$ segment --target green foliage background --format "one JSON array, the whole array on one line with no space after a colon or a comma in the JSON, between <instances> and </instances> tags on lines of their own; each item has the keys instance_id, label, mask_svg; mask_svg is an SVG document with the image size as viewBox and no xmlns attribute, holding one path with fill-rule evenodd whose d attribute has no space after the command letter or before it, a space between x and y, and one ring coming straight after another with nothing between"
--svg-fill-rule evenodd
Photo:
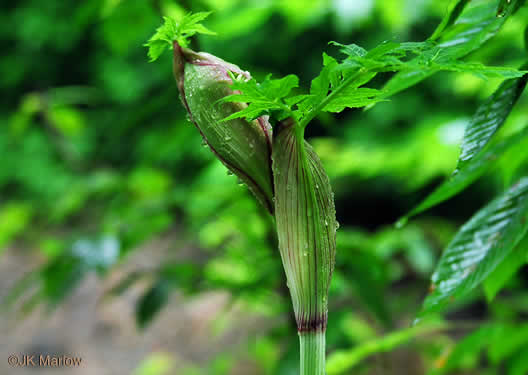
<instances>
[{"instance_id":1,"label":"green foliage background","mask_svg":"<svg viewBox=\"0 0 528 375\"><path fill-rule=\"evenodd\" d=\"M297 337L271 219L200 142L200 136L187 120L172 76L171 59L163 55L156 64L149 64L143 44L166 15L178 18L188 11L215 11L205 23L217 36L198 36L190 45L239 65L261 81L270 72L275 78L295 73L304 88L321 69L321 51L337 56L339 50L327 42L356 43L369 49L384 41L423 41L431 35L446 11L447 2L436 0L261 0L257 1L225 0L176 1L168 0L88 0L80 2L22 0L0 9L1 76L0 129L0 253L11 246L28 249L47 264L24 277L4 302L8 304L31 292L22 309L41 303L58 305L89 271L104 275L145 241L175 230L180 234L173 253L189 246L196 248L196 258L185 262L168 259L148 274L155 282L137 305L137 322L143 328L177 289L191 296L210 290L226 290L252 314L262 314L278 322L245 345L227 350L206 369L179 370L184 374L228 374L241 352L256 361L264 374L295 374L297 363ZM493 284L453 303L446 317L409 329L424 300L436 262L460 226L494 197L527 172L525 143L494 163L494 168L461 194L414 219L400 230L393 225L455 170L465 125L478 107L502 82L500 78L484 80L471 74L440 73L368 110L348 110L336 116L324 113L307 127L307 136L322 159L334 189L339 223L337 262L331 289L328 334L328 374L375 373L405 373L405 369L384 368L387 356L409 351L421 373L527 374L528 330L523 320L528 312L527 276L525 266L516 273L505 270L507 286L498 296ZM525 35L528 9L525 5L507 22L498 35L468 57L470 61L516 68L526 63ZM504 138L528 125L527 97L523 94L499 134ZM146 275L141 268L127 277L114 293ZM384 72L373 83L381 86L391 75ZM516 269L527 260L523 255L510 269Z\"/></svg>"}]
</instances>

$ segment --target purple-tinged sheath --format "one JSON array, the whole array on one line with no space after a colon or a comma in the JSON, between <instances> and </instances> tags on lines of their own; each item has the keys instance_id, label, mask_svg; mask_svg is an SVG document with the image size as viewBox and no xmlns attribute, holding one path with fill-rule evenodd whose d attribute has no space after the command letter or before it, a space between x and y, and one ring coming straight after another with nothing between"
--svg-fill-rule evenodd
<instances>
[{"instance_id":1,"label":"purple-tinged sheath","mask_svg":"<svg viewBox=\"0 0 528 375\"><path fill-rule=\"evenodd\" d=\"M228 72L250 79L250 74L236 66L208 53L198 53L186 48L182 48L179 44L174 42L174 59L173 70L182 101L191 121L199 130L204 140L213 152L228 169L245 183L258 200L270 213L274 213L273 194L273 180L271 168L272 136L272 130L267 118L261 117L253 121L248 121L242 118L226 121L221 121L228 116L245 108L248 104L242 103L221 103L217 100L234 93L230 86L232 81Z\"/></svg>"}]
</instances>

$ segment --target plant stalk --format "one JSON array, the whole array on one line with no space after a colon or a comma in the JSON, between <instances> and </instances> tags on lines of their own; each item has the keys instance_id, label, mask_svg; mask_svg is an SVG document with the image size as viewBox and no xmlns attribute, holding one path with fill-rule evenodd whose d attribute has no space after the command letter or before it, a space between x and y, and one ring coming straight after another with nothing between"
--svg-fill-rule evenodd
<instances>
[{"instance_id":1,"label":"plant stalk","mask_svg":"<svg viewBox=\"0 0 528 375\"><path fill-rule=\"evenodd\" d=\"M299 333L300 345L300 375L325 375L325 331L318 330L311 332L305 332Z\"/></svg>"}]
</instances>

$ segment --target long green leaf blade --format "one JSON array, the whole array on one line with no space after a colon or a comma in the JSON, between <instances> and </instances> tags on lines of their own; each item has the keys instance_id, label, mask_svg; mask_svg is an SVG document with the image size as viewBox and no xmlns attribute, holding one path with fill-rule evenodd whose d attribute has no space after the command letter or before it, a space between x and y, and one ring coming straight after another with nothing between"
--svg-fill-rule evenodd
<instances>
[{"instance_id":1,"label":"long green leaf blade","mask_svg":"<svg viewBox=\"0 0 528 375\"><path fill-rule=\"evenodd\" d=\"M469 292L486 278L508 255L525 235L528 229L528 177L524 177L507 191L482 209L461 228L444 252L432 277L431 292L425 300L420 317L430 312L444 309L452 300Z\"/></svg>"},{"instance_id":2,"label":"long green leaf blade","mask_svg":"<svg viewBox=\"0 0 528 375\"><path fill-rule=\"evenodd\" d=\"M462 58L479 47L491 38L497 34L505 22L523 0L513 0L508 4L502 17L497 17L497 9L498 1L494 0L472 0L454 23L443 31L438 39L438 47L444 50L444 54L448 54L451 58L456 59ZM385 97L391 96L418 83L437 72L436 70L428 69L423 70L403 71L396 74L384 87Z\"/></svg>"},{"instance_id":3,"label":"long green leaf blade","mask_svg":"<svg viewBox=\"0 0 528 375\"><path fill-rule=\"evenodd\" d=\"M484 282L484 290L486 297L489 301L493 300L497 294L523 265L527 263L528 259L528 237L525 237L517 246L515 250L510 253L507 257L490 275Z\"/></svg>"},{"instance_id":4,"label":"long green leaf blade","mask_svg":"<svg viewBox=\"0 0 528 375\"><path fill-rule=\"evenodd\" d=\"M465 130L464 138L456 172L462 170L477 153L482 150L496 132L503 125L526 86L528 79L528 75L524 75L522 78L507 80L480 106Z\"/></svg>"},{"instance_id":5,"label":"long green leaf blade","mask_svg":"<svg viewBox=\"0 0 528 375\"><path fill-rule=\"evenodd\" d=\"M448 7L448 11L430 38L432 41L438 38L446 28L454 24L454 23L471 0L452 0Z\"/></svg>"},{"instance_id":6,"label":"long green leaf blade","mask_svg":"<svg viewBox=\"0 0 528 375\"><path fill-rule=\"evenodd\" d=\"M520 78L505 81L477 110L466 129L458 164L452 176L429 195L403 218L398 223L403 224L410 218L450 198L471 184L490 168L495 160L510 148L528 136L528 131L524 131L499 143L484 151L485 146L489 143L492 137L505 122L525 87L528 79L528 74Z\"/></svg>"}]
</instances>

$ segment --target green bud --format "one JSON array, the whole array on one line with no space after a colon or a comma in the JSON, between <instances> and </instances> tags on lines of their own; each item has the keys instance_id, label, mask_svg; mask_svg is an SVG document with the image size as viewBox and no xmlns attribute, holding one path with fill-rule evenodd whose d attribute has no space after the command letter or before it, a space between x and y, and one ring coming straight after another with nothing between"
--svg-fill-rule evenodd
<instances>
[{"instance_id":1,"label":"green bud","mask_svg":"<svg viewBox=\"0 0 528 375\"><path fill-rule=\"evenodd\" d=\"M317 155L310 145L304 140L303 131L290 118L276 129L273 144L273 166L275 190L275 213L280 251L292 299L298 330L301 336L305 333L325 332L327 321L328 291L335 262L337 224L333 196L329 180Z\"/></svg>"},{"instance_id":2,"label":"green bud","mask_svg":"<svg viewBox=\"0 0 528 375\"><path fill-rule=\"evenodd\" d=\"M183 104L187 111L191 120L201 133L206 143L225 166L242 180L269 212L273 214L273 182L271 170L271 154L272 130L267 118L261 117L253 121L238 119L223 121L228 116L246 107L246 103L219 103L218 100L233 93L230 87L231 79L228 72L250 78L249 72L242 71L239 67L207 53L198 53L182 47L174 42L174 73Z\"/></svg>"}]
</instances>

